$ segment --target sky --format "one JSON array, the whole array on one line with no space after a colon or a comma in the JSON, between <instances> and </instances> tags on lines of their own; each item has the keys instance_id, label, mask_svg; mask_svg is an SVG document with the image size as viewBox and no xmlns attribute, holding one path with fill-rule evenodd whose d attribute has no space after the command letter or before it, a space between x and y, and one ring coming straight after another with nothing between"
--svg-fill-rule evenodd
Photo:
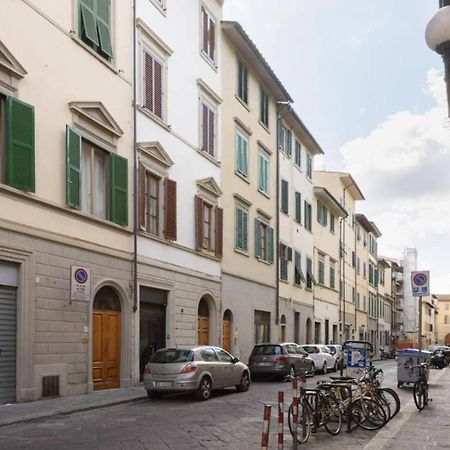
<instances>
[{"instance_id":1,"label":"sky","mask_svg":"<svg viewBox=\"0 0 450 450\"><path fill-rule=\"evenodd\" d=\"M224 19L240 22L296 102L293 106L326 154L315 161L316 169L350 171L366 198L357 208L375 223L382 233L379 243L379 255L401 258L405 247L416 247L418 251L418 270L430 270L431 292L436 293L450 293L450 168L450 133L441 58L426 46L424 35L427 23L439 8L436 0L224 0Z\"/></svg>"}]
</instances>

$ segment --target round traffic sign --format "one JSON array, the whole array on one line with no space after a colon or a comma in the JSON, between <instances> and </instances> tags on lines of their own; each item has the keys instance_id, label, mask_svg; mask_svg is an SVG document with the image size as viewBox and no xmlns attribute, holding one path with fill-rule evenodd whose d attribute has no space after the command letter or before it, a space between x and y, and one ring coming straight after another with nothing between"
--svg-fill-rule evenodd
<instances>
[{"instance_id":1,"label":"round traffic sign","mask_svg":"<svg viewBox=\"0 0 450 450\"><path fill-rule=\"evenodd\" d=\"M426 274L424 273L418 273L413 276L413 281L417 286L421 286L426 284L428 279Z\"/></svg>"},{"instance_id":2,"label":"round traffic sign","mask_svg":"<svg viewBox=\"0 0 450 450\"><path fill-rule=\"evenodd\" d=\"M75 279L78 283L83 284L87 281L88 277L88 275L85 269L80 268L76 270L74 274Z\"/></svg>"}]
</instances>

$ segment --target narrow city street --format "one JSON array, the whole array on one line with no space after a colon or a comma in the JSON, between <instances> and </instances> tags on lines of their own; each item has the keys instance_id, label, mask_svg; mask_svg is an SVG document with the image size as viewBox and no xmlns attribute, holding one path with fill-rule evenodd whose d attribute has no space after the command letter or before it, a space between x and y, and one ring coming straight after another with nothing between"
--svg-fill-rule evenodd
<instances>
[{"instance_id":1,"label":"narrow city street","mask_svg":"<svg viewBox=\"0 0 450 450\"><path fill-rule=\"evenodd\" d=\"M5 450L23 449L44 450L60 449L69 450L114 450L175 449L179 450L207 448L216 449L256 449L260 447L263 409L265 403L273 405L269 449L277 448L276 400L278 391L283 389L287 400L291 397L290 384L273 381L259 381L253 383L247 393L237 393L233 388L217 393L207 402L198 402L187 396L174 396L160 400L142 400L125 404L7 426L0 428L0 449ZM430 377L430 394L433 399L432 404L419 414L414 405L411 388L396 388L396 361L378 361L375 366L383 368L385 376L384 386L395 387L403 403L400 413L380 431L373 432L357 429L347 434L344 429L334 438L323 431L311 436L304 448L363 448L368 450L381 449L420 449L449 447L448 441L450 384L448 373L450 369L432 370ZM293 447L286 424L285 449ZM310 386L325 377L320 375L308 380Z\"/></svg>"}]
</instances>

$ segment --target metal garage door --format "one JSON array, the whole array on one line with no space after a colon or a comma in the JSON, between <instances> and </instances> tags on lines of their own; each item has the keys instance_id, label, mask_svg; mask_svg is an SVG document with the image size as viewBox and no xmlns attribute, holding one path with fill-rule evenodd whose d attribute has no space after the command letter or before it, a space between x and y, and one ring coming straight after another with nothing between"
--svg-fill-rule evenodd
<instances>
[{"instance_id":1,"label":"metal garage door","mask_svg":"<svg viewBox=\"0 0 450 450\"><path fill-rule=\"evenodd\" d=\"M0 285L0 378L0 404L11 403L16 401L16 288L4 286Z\"/></svg>"}]
</instances>

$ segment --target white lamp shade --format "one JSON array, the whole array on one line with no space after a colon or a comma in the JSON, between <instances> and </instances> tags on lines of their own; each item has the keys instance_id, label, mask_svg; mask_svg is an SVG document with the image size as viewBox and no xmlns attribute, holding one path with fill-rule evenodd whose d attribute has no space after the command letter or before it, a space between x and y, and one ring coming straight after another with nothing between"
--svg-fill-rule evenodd
<instances>
[{"instance_id":1,"label":"white lamp shade","mask_svg":"<svg viewBox=\"0 0 450 450\"><path fill-rule=\"evenodd\" d=\"M434 51L442 44L450 41L450 5L440 9L431 19L427 26L425 34L425 39L429 47Z\"/></svg>"}]
</instances>

